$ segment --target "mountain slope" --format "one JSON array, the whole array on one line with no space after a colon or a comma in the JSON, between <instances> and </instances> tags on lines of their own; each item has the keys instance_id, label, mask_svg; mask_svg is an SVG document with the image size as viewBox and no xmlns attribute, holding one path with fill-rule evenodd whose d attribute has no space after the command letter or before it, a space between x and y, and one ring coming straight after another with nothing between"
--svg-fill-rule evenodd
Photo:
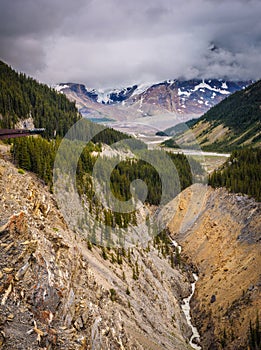
<instances>
[{"instance_id":1,"label":"mountain slope","mask_svg":"<svg viewBox=\"0 0 261 350\"><path fill-rule=\"evenodd\" d=\"M260 245L261 220L260 222L261 204L243 196L228 193L223 187L215 190L209 187L206 193L202 185L194 185L181 193L179 197L169 204L170 212L176 211L168 224L172 236L182 247L182 251L199 270L199 279L197 283L195 296L192 300L193 319L201 335L201 344L203 348L217 350L222 349L231 350L260 349L260 337L257 347L248 347L250 332L250 321L254 327L258 313L260 320L261 294L260 266L261 262Z\"/></svg>"},{"instance_id":2,"label":"mountain slope","mask_svg":"<svg viewBox=\"0 0 261 350\"><path fill-rule=\"evenodd\" d=\"M57 135L63 136L66 132L80 117L74 102L70 102L64 95L58 93L54 90L43 84L39 84L36 80L26 76L25 74L16 72L4 62L0 61L0 128L28 127L46 128L45 136L53 137L55 131Z\"/></svg>"},{"instance_id":3,"label":"mountain slope","mask_svg":"<svg viewBox=\"0 0 261 350\"><path fill-rule=\"evenodd\" d=\"M142 118L143 122L149 117L160 114L162 119L164 114L171 114L179 117L185 120L191 119L193 117L198 117L222 100L228 95L245 87L251 83L250 81L225 81L213 79L211 80L191 80L187 81L173 80L169 80L156 84L148 85L150 84L135 85L124 88L104 91L86 88L84 85L75 83L62 83L55 87L57 90L67 95L71 100L75 100L76 104L80 111L88 117L88 114L95 114L99 113L98 116L109 114L113 120L123 120L119 113L125 115L126 120L132 120L136 118ZM172 126L176 121L172 120Z\"/></svg>"},{"instance_id":4,"label":"mountain slope","mask_svg":"<svg viewBox=\"0 0 261 350\"><path fill-rule=\"evenodd\" d=\"M239 150L233 152L228 160L219 168L212 173L209 178L209 184L214 187L225 187L229 190L235 193L243 193L255 198L256 200L261 202L261 148L253 149L246 148Z\"/></svg>"},{"instance_id":5,"label":"mountain slope","mask_svg":"<svg viewBox=\"0 0 261 350\"><path fill-rule=\"evenodd\" d=\"M190 127L192 132L183 131L181 126L168 131L177 135L173 139L177 144L181 144L185 147L192 147L195 142L191 136L196 137L198 143L203 149L208 150L228 151L243 146L257 146L261 144L261 79L259 81L249 86L245 89L237 92L227 98L212 108L204 115L199 119L187 123L187 126ZM183 130L187 129L184 126Z\"/></svg>"},{"instance_id":6,"label":"mountain slope","mask_svg":"<svg viewBox=\"0 0 261 350\"><path fill-rule=\"evenodd\" d=\"M34 349L45 348L50 350L61 349L72 350L111 349L170 350L174 349L189 350L188 339L190 331L180 306L182 299L189 295L190 282L181 269L172 268L167 258L152 244L146 250L139 245L126 252L89 245L84 236L69 229L57 207L53 197L34 174L27 173L21 174L10 162L0 159L0 193L6 193L1 197L0 216L0 345L2 350ZM134 266L138 276L133 277Z\"/></svg>"},{"instance_id":7,"label":"mountain slope","mask_svg":"<svg viewBox=\"0 0 261 350\"><path fill-rule=\"evenodd\" d=\"M171 112L176 112L179 114L202 114L212 106L216 104L232 92L239 90L249 84L249 82L235 82L229 81L227 82L215 79L211 80L198 80L196 79L187 81L173 80L165 81L165 82L153 85L141 94L132 98L133 102L140 101L145 104L153 105L154 104L162 106L167 110Z\"/></svg>"}]
</instances>

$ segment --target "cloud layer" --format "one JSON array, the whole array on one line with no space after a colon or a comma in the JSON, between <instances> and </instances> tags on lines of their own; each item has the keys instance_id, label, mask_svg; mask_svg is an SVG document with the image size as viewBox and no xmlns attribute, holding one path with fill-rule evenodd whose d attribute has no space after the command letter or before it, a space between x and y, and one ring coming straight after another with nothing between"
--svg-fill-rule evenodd
<instances>
[{"instance_id":1,"label":"cloud layer","mask_svg":"<svg viewBox=\"0 0 261 350\"><path fill-rule=\"evenodd\" d=\"M0 58L19 70L23 71L48 84L71 81L82 82L91 87L111 87L145 81L157 81L176 78L207 78L254 79L260 78L261 66L261 0L222 0L218 2L213 0L149 0L134 0L130 1L110 0L0 0Z\"/></svg>"}]
</instances>

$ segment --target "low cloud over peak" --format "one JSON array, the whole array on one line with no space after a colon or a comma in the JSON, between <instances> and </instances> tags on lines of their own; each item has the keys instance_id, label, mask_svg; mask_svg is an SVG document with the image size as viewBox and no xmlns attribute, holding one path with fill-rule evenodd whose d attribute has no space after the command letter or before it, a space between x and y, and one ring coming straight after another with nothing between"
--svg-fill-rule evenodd
<instances>
[{"instance_id":1,"label":"low cloud over peak","mask_svg":"<svg viewBox=\"0 0 261 350\"><path fill-rule=\"evenodd\" d=\"M163 2L156 0L148 2L135 0L128 2L117 0L77 0L73 1L65 0L12 0L2 0L0 16L0 57L15 68L24 71L42 81L52 84L62 81L78 81L94 87L101 87L123 85L146 80L157 81L172 78L195 78L210 77L236 79L260 79L261 64L260 25L261 5L260 0L236 0L215 2L211 0L190 0L185 2L180 0L167 0Z\"/></svg>"}]
</instances>

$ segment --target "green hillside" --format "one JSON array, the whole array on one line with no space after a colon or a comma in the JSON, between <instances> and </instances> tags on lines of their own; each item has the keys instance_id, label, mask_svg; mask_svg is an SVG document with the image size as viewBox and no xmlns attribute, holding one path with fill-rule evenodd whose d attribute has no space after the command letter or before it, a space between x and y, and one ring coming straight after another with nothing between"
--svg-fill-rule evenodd
<instances>
[{"instance_id":1,"label":"green hillside","mask_svg":"<svg viewBox=\"0 0 261 350\"><path fill-rule=\"evenodd\" d=\"M242 193L254 197L257 201L261 201L261 148L251 149L246 148L241 150L234 151L231 156L221 168L215 171L210 175L209 180L209 184L213 187L225 187L229 190L236 193Z\"/></svg>"},{"instance_id":2,"label":"green hillside","mask_svg":"<svg viewBox=\"0 0 261 350\"><path fill-rule=\"evenodd\" d=\"M31 117L36 128L46 128L45 136L49 137L53 137L55 130L57 135L64 136L67 131L80 117L74 102L70 102L64 95L57 92L46 85L38 83L35 79L26 76L25 74L16 72L4 62L0 61L0 128L14 128L18 121L27 119Z\"/></svg>"},{"instance_id":3,"label":"green hillside","mask_svg":"<svg viewBox=\"0 0 261 350\"><path fill-rule=\"evenodd\" d=\"M217 105L212 108L200 118L186 123L184 127L178 126L171 131L176 134L173 138L173 145L177 144L183 147L192 148L195 143L199 144L203 150L220 151L229 151L246 146L257 146L261 144L261 79L245 89L237 92L231 95ZM192 133L197 141L193 140ZM187 132L188 127L192 132Z\"/></svg>"}]
</instances>

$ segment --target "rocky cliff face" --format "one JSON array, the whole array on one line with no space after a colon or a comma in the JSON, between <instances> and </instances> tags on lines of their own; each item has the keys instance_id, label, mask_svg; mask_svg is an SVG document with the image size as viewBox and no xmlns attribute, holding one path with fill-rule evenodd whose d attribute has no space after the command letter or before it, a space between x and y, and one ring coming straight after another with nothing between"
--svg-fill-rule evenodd
<instances>
[{"instance_id":1,"label":"rocky cliff face","mask_svg":"<svg viewBox=\"0 0 261 350\"><path fill-rule=\"evenodd\" d=\"M188 340L191 334L180 305L183 299L190 294L191 273L172 268L166 258L151 244L145 248L138 245L122 256L122 262L118 264L114 249L108 250L106 260L101 248L89 245L85 238L69 229L48 190L33 174L24 173L9 162L3 146L1 148L0 171L0 345L1 349L100 349L150 349L154 350L191 349ZM216 349L239 350L246 348L249 322L254 321L260 306L261 283L259 273L260 259L261 204L245 197L230 194L222 189L214 190L196 184L184 191L168 205L164 214L172 236L182 247L182 257L199 275L195 294L192 300L193 322L200 331L202 349Z\"/></svg>"},{"instance_id":2,"label":"rocky cliff face","mask_svg":"<svg viewBox=\"0 0 261 350\"><path fill-rule=\"evenodd\" d=\"M77 235L68 228L57 208L52 196L40 181L32 174L24 173L13 166L9 161L2 158L0 162L0 252L0 349L82 349L149 349L158 350L189 349L188 340L190 332L180 305L182 298L190 294L190 285L187 275L171 267L169 263L158 250L151 246L144 249L138 246L131 251L129 256L123 256L121 265L111 259L113 251L107 252L108 259L104 260L101 249L97 247L90 247L82 236ZM139 269L139 278L133 279L133 266Z\"/></svg>"},{"instance_id":3,"label":"rocky cliff face","mask_svg":"<svg viewBox=\"0 0 261 350\"><path fill-rule=\"evenodd\" d=\"M246 349L249 325L250 321L255 322L258 311L261 306L260 294L261 290L260 268L261 260L261 219L261 204L245 197L229 193L223 189L214 190L210 188L205 189L200 185L195 185L184 191L172 204L176 211L169 224L169 228L173 237L182 245L183 252L198 269L199 275L195 296L192 303L194 322L198 327L201 337L203 349Z\"/></svg>"}]
</instances>

